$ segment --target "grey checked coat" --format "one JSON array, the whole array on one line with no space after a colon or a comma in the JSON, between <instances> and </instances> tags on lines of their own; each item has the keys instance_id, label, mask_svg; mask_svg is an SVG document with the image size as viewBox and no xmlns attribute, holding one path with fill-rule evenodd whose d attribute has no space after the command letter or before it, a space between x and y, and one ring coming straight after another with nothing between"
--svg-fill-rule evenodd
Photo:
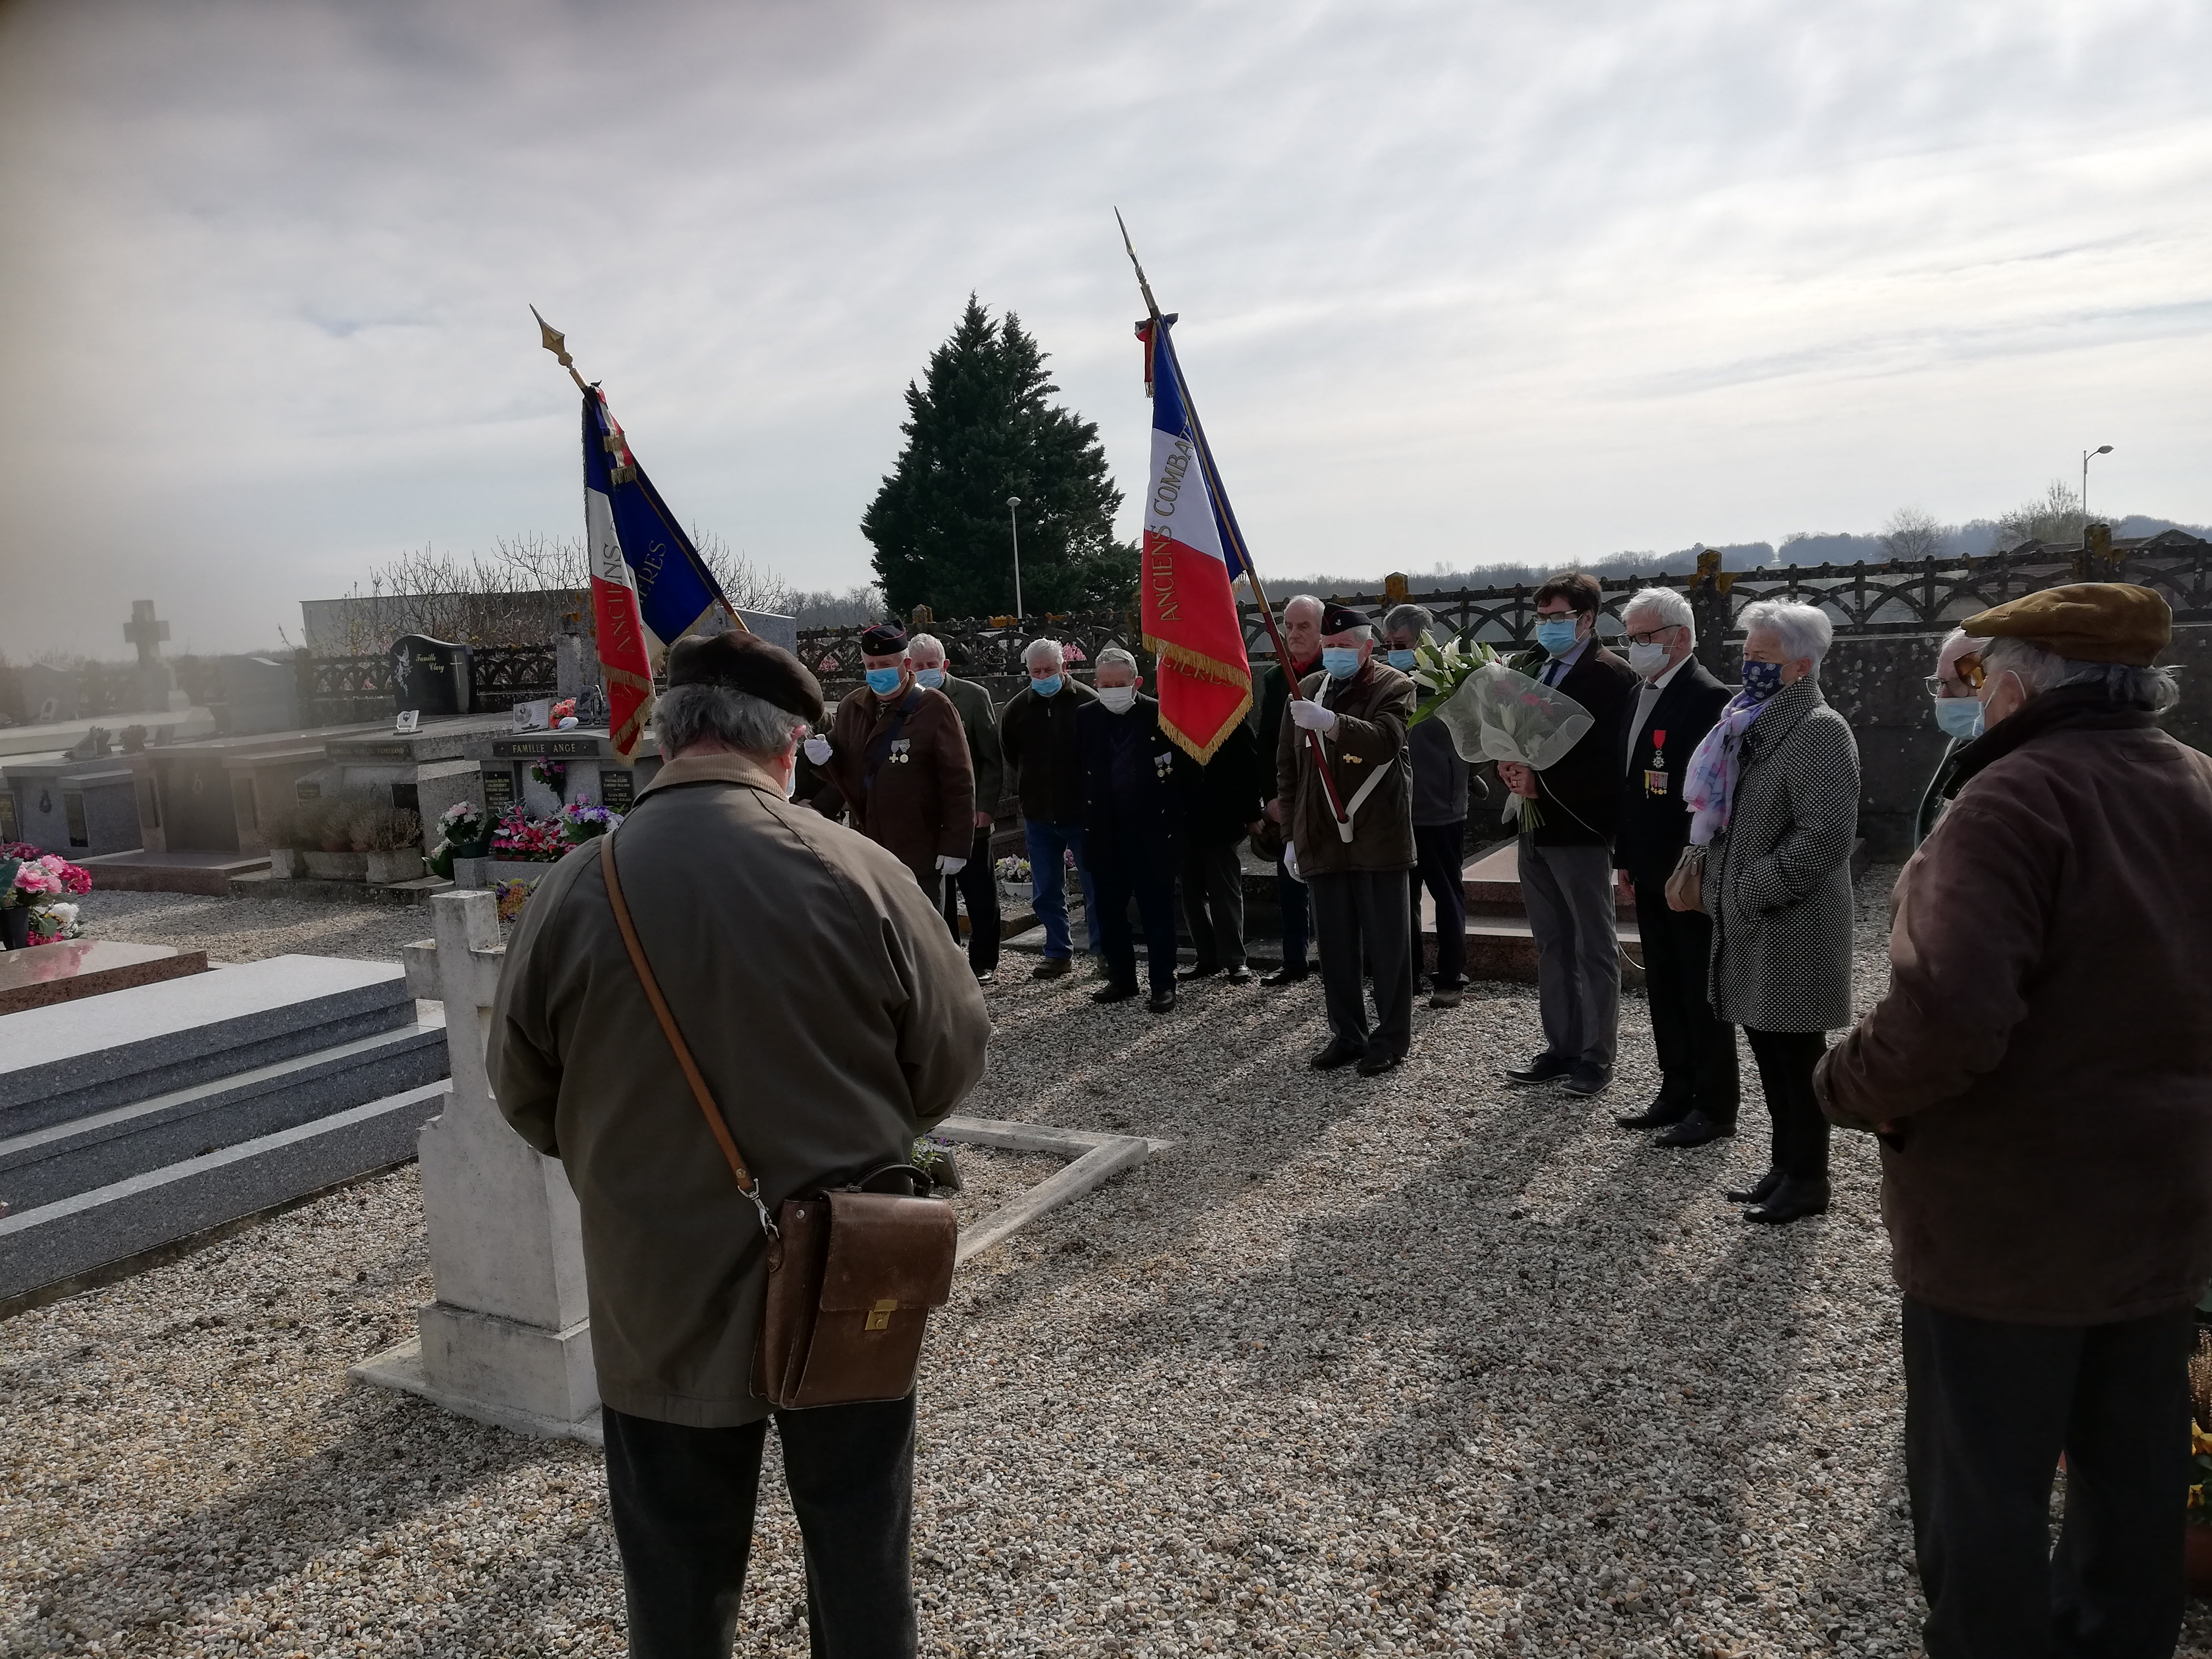
<instances>
[{"instance_id":1,"label":"grey checked coat","mask_svg":"<svg viewBox=\"0 0 2212 1659\"><path fill-rule=\"evenodd\" d=\"M1744 734L1728 830L1712 842L1705 865L1703 902L1713 921L1709 988L1716 1016L1753 1030L1782 1032L1826 1031L1850 1024L1853 897L1849 864L1856 836L1860 774L1855 742L1845 720L1826 704L1814 678L1779 690Z\"/></svg>"}]
</instances>

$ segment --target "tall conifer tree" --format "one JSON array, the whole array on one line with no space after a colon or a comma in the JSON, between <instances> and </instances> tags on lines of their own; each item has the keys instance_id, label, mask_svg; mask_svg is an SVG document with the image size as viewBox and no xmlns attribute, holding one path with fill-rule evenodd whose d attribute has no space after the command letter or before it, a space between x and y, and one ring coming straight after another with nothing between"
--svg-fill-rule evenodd
<instances>
[{"instance_id":1,"label":"tall conifer tree","mask_svg":"<svg viewBox=\"0 0 2212 1659\"><path fill-rule=\"evenodd\" d=\"M1006 499L1018 495L1022 602L1028 614L1131 605L1137 577L1138 552L1113 538L1113 519L1123 497L1111 480L1096 425L1047 400L1060 389L1047 378L1045 356L1011 311L996 325L972 294L957 327L930 358L924 383L907 387L906 447L861 520L889 611L901 617L921 603L946 618L1004 614L1014 609L1013 567Z\"/></svg>"}]
</instances>

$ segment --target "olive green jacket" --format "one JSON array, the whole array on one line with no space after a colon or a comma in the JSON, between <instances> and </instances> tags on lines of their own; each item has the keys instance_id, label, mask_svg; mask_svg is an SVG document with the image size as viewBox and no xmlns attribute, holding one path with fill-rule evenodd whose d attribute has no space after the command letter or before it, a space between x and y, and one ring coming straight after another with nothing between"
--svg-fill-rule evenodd
<instances>
[{"instance_id":1,"label":"olive green jacket","mask_svg":"<svg viewBox=\"0 0 2212 1659\"><path fill-rule=\"evenodd\" d=\"M1005 769L994 707L987 687L955 677L947 672L939 690L955 704L969 746L975 779L974 809L997 817L1005 790Z\"/></svg>"},{"instance_id":2,"label":"olive green jacket","mask_svg":"<svg viewBox=\"0 0 2212 1659\"><path fill-rule=\"evenodd\" d=\"M784 798L781 784L748 758L720 753L665 764L616 836L617 865L629 910L665 997L771 1211L785 1199L908 1158L913 1136L952 1110L982 1074L989 1025L981 990L929 899L898 859L863 836ZM763 1231L714 1140L640 986L611 912L594 842L565 857L539 882L509 943L489 1028L488 1063L501 1112L526 1142L562 1162L580 1210L593 1352L603 1401L630 1415L696 1426L738 1425L767 1414L751 1387L766 1278Z\"/></svg>"}]
</instances>

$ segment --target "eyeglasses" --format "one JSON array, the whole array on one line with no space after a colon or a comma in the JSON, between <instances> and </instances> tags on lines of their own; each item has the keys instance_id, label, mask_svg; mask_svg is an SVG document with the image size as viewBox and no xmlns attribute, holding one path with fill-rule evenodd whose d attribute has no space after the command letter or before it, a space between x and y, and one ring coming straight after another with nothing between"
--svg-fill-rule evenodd
<instances>
[{"instance_id":1,"label":"eyeglasses","mask_svg":"<svg viewBox=\"0 0 2212 1659\"><path fill-rule=\"evenodd\" d=\"M1669 643L1666 637L1676 631L1679 625L1667 625L1657 629L1625 635L1625 641L1632 646Z\"/></svg>"},{"instance_id":2,"label":"eyeglasses","mask_svg":"<svg viewBox=\"0 0 2212 1659\"><path fill-rule=\"evenodd\" d=\"M1955 678L1970 691L1978 690L1987 680L1986 670L1978 653L1964 653L1953 663ZM1924 676L1923 684L1930 696L1944 696L1948 684L1941 675Z\"/></svg>"}]
</instances>

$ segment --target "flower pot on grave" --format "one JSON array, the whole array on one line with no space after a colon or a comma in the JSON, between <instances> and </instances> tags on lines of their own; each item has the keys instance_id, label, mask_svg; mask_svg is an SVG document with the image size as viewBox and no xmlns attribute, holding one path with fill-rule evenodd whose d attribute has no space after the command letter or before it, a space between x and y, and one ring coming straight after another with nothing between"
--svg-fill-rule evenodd
<instances>
[{"instance_id":1,"label":"flower pot on grave","mask_svg":"<svg viewBox=\"0 0 2212 1659\"><path fill-rule=\"evenodd\" d=\"M2188 1593L2196 1597L2212 1597L2212 1524L2185 1524L2185 1578Z\"/></svg>"},{"instance_id":2,"label":"flower pot on grave","mask_svg":"<svg viewBox=\"0 0 2212 1659\"><path fill-rule=\"evenodd\" d=\"M467 842L451 842L453 857L481 859L489 857L491 848L491 836L488 830L477 839Z\"/></svg>"},{"instance_id":3,"label":"flower pot on grave","mask_svg":"<svg viewBox=\"0 0 2212 1659\"><path fill-rule=\"evenodd\" d=\"M0 949L19 950L27 947L31 912L23 906L9 906L0 909Z\"/></svg>"},{"instance_id":4,"label":"flower pot on grave","mask_svg":"<svg viewBox=\"0 0 2212 1659\"><path fill-rule=\"evenodd\" d=\"M397 850L371 850L365 854L367 881L375 884L392 884L421 878L425 872L425 862L418 848L409 848Z\"/></svg>"},{"instance_id":5,"label":"flower pot on grave","mask_svg":"<svg viewBox=\"0 0 2212 1659\"><path fill-rule=\"evenodd\" d=\"M367 875L368 854L356 852L334 853L318 850L308 850L304 854L309 875L316 878L330 880L364 880Z\"/></svg>"},{"instance_id":6,"label":"flower pot on grave","mask_svg":"<svg viewBox=\"0 0 2212 1659\"><path fill-rule=\"evenodd\" d=\"M298 878L307 874L305 855L298 849L285 848L271 848L270 851L271 877L282 879Z\"/></svg>"}]
</instances>

